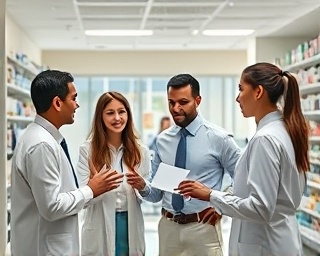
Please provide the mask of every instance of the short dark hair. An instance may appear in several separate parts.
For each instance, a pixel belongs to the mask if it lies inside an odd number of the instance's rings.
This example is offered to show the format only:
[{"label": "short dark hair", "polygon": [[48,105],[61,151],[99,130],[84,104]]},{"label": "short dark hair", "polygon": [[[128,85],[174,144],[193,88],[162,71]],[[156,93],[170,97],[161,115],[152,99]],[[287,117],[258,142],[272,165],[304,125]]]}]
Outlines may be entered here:
[{"label": "short dark hair", "polygon": [[200,85],[198,81],[192,75],[188,74],[179,74],[175,76],[174,76],[168,81],[167,86],[167,91],[168,91],[170,87],[176,88],[176,89],[189,85],[191,86],[192,92],[193,97],[196,97],[200,95]]},{"label": "short dark hair", "polygon": [[63,101],[64,101],[69,92],[68,82],[69,83],[74,81],[73,76],[69,73],[56,70],[47,70],[38,74],[34,79],[31,84],[31,97],[35,108],[37,113],[40,114],[45,112],[49,110],[51,104],[54,97],[58,96]]}]

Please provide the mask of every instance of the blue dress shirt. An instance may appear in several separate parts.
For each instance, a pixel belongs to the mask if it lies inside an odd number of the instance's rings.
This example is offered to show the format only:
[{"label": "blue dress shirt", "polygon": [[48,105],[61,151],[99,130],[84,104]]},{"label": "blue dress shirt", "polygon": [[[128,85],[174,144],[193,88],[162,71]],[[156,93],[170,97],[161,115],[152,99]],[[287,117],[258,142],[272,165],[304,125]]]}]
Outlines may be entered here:
[{"label": "blue dress shirt", "polygon": [[[223,128],[209,123],[199,115],[186,127],[190,134],[187,138],[187,145],[186,168],[191,171],[186,178],[190,180],[196,180],[215,190],[220,190],[223,176],[226,173],[233,177],[236,163],[241,153],[240,149],[237,145],[232,136],[226,132]],[[161,133],[157,137],[155,154],[152,163],[152,172],[151,181],[154,176],[161,162],[174,166],[176,151],[180,138],[180,132],[181,127],[174,125]],[[152,202],[158,202],[162,199],[162,206],[167,210],[174,213],[171,203],[172,193],[156,189],[149,184],[144,193],[141,193],[145,200]],[[196,199],[192,199],[188,201],[186,199],[182,212],[186,214],[200,212],[206,208],[210,207],[210,203]]]}]

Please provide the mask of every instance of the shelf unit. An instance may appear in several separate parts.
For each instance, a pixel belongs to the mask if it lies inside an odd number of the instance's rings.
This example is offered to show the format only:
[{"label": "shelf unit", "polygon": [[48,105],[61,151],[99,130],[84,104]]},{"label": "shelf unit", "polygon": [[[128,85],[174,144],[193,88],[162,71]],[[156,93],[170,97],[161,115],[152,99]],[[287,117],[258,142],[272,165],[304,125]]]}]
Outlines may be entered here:
[{"label": "shelf unit", "polygon": [[[22,113],[21,104],[20,105],[20,111],[16,111],[18,108],[18,103],[16,103],[16,100],[22,102],[31,102],[30,91],[30,83],[35,76],[37,75],[37,71],[35,67],[33,68],[25,65],[19,61],[7,56],[7,85],[6,83],[8,100],[11,99],[12,103],[10,110],[7,104],[7,118],[8,128],[13,129],[13,127],[24,128],[28,125],[27,124],[33,121],[34,117],[28,115],[27,116]],[[8,144],[7,147],[11,147]],[[9,138],[10,134],[7,135]],[[7,152],[11,150],[7,150]]]},{"label": "shelf unit", "polygon": [[[320,232],[299,224],[300,231],[303,244],[318,253],[320,253]],[[283,69],[295,73],[301,69],[306,69],[314,66],[320,63],[320,53],[316,55],[299,63],[296,63],[286,67]],[[303,84],[299,85],[300,96],[306,96],[310,94],[315,94],[320,93],[320,82],[309,84]],[[311,110],[309,111],[304,111],[304,114],[307,119],[311,121],[320,122],[320,110]],[[302,205],[298,208],[301,211],[315,219],[320,223],[320,213],[315,210],[310,209]],[[319,196],[320,194],[320,183],[307,179],[307,186],[315,190],[319,190]],[[311,136],[309,139],[310,144],[316,144],[320,145],[320,136]],[[320,167],[320,155],[319,160],[315,159],[310,159],[310,164]],[[304,197],[302,201],[305,202],[309,200],[308,198]]]},{"label": "shelf unit", "polygon": [[27,98],[30,98],[30,93],[29,91],[14,84],[7,84],[7,95],[14,98],[21,100],[23,100]]},{"label": "shelf unit", "polygon": [[16,106],[18,110],[18,102],[31,103],[30,89],[31,82],[38,73],[36,66],[31,67],[27,66],[11,57],[7,56],[7,85],[6,83],[7,91],[7,101],[12,103],[9,108],[7,103],[6,116],[8,126],[7,129],[7,137],[11,136],[11,140],[7,140],[7,175],[7,193],[8,197],[7,199],[8,227],[8,242],[10,238],[10,211],[11,207],[10,196],[10,173],[11,173],[9,160],[12,158],[14,149],[13,144],[9,145],[12,141],[14,136],[16,141],[18,136],[14,130],[16,128],[23,129],[30,123],[34,120],[34,116],[24,115],[20,103],[20,109],[21,113],[14,111]]}]

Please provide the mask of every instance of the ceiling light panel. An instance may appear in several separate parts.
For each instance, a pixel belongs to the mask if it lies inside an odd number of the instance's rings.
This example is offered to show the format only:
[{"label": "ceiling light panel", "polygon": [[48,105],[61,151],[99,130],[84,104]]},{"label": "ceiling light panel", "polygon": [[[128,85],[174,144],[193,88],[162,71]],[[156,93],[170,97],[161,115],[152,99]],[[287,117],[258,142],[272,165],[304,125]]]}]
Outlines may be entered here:
[{"label": "ceiling light panel", "polygon": [[186,6],[187,5],[198,5],[212,6],[212,5],[216,6],[221,4],[222,0],[205,0],[195,1],[177,0],[154,0],[154,5],[162,5],[171,4],[178,5],[180,2],[180,5]]},{"label": "ceiling light panel", "polygon": [[126,4],[135,3],[145,3],[148,1],[146,0],[76,0],[76,2],[82,4],[87,4],[89,5],[95,3],[105,4],[103,3],[111,4],[113,3],[118,5],[122,3],[128,3]]},{"label": "ceiling light panel", "polygon": [[150,36],[154,33],[153,32],[152,30],[86,30],[85,33],[85,35],[90,36],[120,36],[118,37],[125,36]]},{"label": "ceiling light panel", "polygon": [[[212,13],[216,10],[216,7],[185,7],[181,6],[177,7],[158,7],[156,6],[152,8],[150,12],[150,15],[157,14],[164,14],[173,15],[173,14],[189,16],[187,15],[198,15],[196,14],[208,15]],[[193,16],[189,17],[190,18]]]},{"label": "ceiling light panel", "polygon": [[125,8],[121,6],[79,6],[79,9],[80,15],[124,15],[122,16],[129,15],[141,15],[142,18],[142,16],[144,12],[144,7],[125,7]]},{"label": "ceiling light panel", "polygon": [[222,36],[220,37],[227,36],[247,36],[255,32],[254,31],[253,29],[217,29],[215,30],[204,30],[202,31],[203,35],[210,36]]},{"label": "ceiling light panel", "polygon": [[85,30],[92,29],[138,29],[140,25],[141,21],[142,20],[132,19],[128,19],[124,20],[118,19],[111,19],[113,20],[107,19],[99,19],[99,22],[95,19],[84,19],[83,22],[83,26]]}]

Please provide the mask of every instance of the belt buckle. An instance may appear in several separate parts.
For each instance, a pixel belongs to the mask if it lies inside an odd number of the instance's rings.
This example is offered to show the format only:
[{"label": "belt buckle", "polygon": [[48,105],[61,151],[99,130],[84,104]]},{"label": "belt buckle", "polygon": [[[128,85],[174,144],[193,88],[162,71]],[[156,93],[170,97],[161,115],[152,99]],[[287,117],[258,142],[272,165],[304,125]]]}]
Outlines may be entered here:
[{"label": "belt buckle", "polygon": [[173,220],[175,222],[179,224],[186,224],[187,222],[187,217],[184,213],[180,213],[176,215],[174,215]]}]

